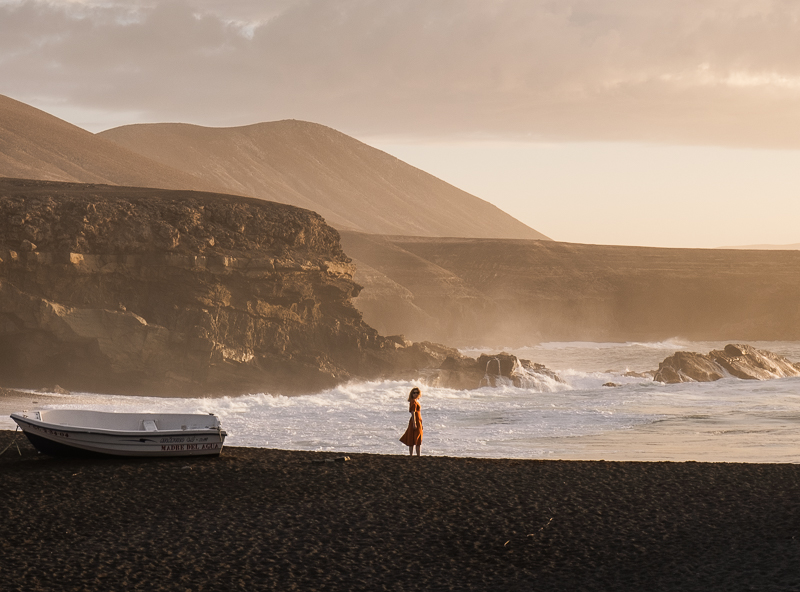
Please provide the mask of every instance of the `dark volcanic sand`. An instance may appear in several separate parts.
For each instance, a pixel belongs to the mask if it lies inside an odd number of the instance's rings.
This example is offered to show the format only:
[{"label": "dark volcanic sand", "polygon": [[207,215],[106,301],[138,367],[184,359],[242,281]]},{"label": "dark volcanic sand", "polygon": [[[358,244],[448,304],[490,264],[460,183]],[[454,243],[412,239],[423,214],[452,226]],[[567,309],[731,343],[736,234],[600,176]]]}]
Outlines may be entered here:
[{"label": "dark volcanic sand", "polygon": [[[352,455],[350,462],[315,464],[310,461],[338,455],[251,448],[225,448],[220,458],[125,460],[66,460],[39,456],[21,436],[22,457],[13,446],[0,457],[0,506],[3,516],[0,538],[0,587],[4,590],[589,590],[800,590],[800,467],[795,465],[482,460],[458,458]],[[12,432],[0,432],[0,450],[11,440]]]}]

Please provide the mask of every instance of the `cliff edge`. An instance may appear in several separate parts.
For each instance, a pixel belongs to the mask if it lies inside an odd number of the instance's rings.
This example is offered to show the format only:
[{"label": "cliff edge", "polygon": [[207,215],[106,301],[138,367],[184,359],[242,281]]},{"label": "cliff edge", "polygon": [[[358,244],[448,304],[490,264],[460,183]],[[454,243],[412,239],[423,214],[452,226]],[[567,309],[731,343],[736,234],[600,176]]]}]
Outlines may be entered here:
[{"label": "cliff edge", "polygon": [[364,322],[350,300],[361,288],[352,279],[354,267],[339,245],[339,235],[318,214],[292,206],[218,194],[0,178],[0,380],[9,385],[40,387],[57,383],[72,390],[172,396],[253,392],[309,393],[355,377],[376,377],[398,368],[398,350],[411,350],[381,336]]}]

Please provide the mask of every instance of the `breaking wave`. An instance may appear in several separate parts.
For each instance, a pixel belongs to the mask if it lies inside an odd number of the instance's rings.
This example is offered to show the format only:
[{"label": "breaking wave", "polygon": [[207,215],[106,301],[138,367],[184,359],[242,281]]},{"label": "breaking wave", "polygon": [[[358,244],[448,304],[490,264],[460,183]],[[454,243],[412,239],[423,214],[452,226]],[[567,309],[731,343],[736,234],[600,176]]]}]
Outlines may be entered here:
[{"label": "breaking wave", "polygon": [[[473,390],[434,388],[412,381],[353,382],[311,395],[289,397],[265,392],[236,397],[185,399],[117,396],[94,394],[46,395],[47,407],[143,412],[217,413],[228,433],[228,445],[302,450],[404,454],[408,452],[398,440],[408,421],[407,393],[414,385],[423,388],[424,453],[434,455],[521,458],[551,458],[592,456],[580,442],[607,434],[637,433],[642,428],[650,430],[644,438],[648,441],[679,426],[681,442],[690,436],[694,450],[711,449],[722,438],[732,438],[741,448],[731,447],[727,460],[737,460],[738,449],[751,455],[762,447],[767,458],[773,458],[779,448],[763,446],[778,434],[792,445],[791,455],[800,436],[800,377],[758,382],[728,378],[712,383],[659,384],[646,377],[626,375],[633,368],[654,369],[651,361],[652,344],[589,344],[585,348],[576,343],[557,347],[549,344],[529,349],[561,355],[548,362],[539,355],[529,357],[557,370],[564,383],[537,374],[517,387],[509,382]],[[761,345],[796,360],[800,357],[800,342]],[[0,429],[14,429],[14,423],[7,417],[1,417]],[[689,343],[685,349],[708,351],[704,344]],[[670,459],[672,447],[666,446],[657,458]],[[522,350],[514,350],[515,355],[527,357]]]}]

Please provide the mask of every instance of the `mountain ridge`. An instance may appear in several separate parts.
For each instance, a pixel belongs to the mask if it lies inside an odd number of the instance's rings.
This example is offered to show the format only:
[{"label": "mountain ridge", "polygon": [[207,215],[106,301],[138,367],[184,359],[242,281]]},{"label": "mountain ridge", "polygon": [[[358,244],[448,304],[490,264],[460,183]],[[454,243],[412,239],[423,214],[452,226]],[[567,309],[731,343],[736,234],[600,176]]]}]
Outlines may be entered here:
[{"label": "mountain ridge", "polygon": [[343,133],[320,124],[294,120],[266,122],[231,128],[211,128],[181,123],[128,125],[94,134],[25,103],[0,94],[0,177],[197,191],[253,197],[317,211],[335,228],[362,232],[411,236],[549,239],[492,204]]},{"label": "mountain ridge", "polygon": [[51,181],[111,184],[113,185],[154,187],[161,189],[181,189],[214,191],[219,192],[220,188],[182,172],[146,158],[45,112],[0,94],[0,176],[11,178],[27,178]]},{"label": "mountain ridge", "polygon": [[717,249],[740,250],[800,250],[800,243],[795,243],[793,244],[756,244],[748,245],[726,246],[716,247]]},{"label": "mountain ridge", "polygon": [[296,120],[284,120],[225,128],[214,128],[178,123],[128,125],[100,132],[99,136],[146,157],[210,183],[223,186],[227,191],[298,206],[318,212],[335,228],[380,234],[398,234],[416,236],[469,236],[479,238],[507,238],[550,239],[496,207],[388,154],[324,125]]}]

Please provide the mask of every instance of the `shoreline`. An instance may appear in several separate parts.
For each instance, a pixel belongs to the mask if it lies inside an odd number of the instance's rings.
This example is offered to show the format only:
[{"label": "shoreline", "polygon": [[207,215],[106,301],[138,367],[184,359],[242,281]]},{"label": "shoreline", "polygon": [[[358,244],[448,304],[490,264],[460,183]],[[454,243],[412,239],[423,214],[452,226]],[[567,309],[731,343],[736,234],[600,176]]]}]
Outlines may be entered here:
[{"label": "shoreline", "polygon": [[[795,590],[800,576],[800,466],[786,464],[565,461],[419,457],[347,453],[350,462],[313,463],[342,454],[226,446],[219,457],[147,459],[56,459],[37,454],[22,435],[19,455],[13,446],[0,457],[1,496],[8,515],[0,528],[5,580],[9,590],[49,590],[58,582],[63,589],[109,590],[138,588],[152,590],[459,590]],[[0,431],[0,450],[10,442],[14,432]]]},{"label": "shoreline", "polygon": [[[506,451],[496,447],[484,456],[476,449],[459,452],[437,449],[435,435],[428,439],[422,451],[428,456],[450,455],[454,458],[567,460],[631,462],[718,462],[761,464],[799,464],[796,421],[791,418],[755,425],[746,418],[733,415],[697,420],[675,417],[627,428],[574,436],[546,436],[525,440],[515,449]],[[42,407],[80,404],[81,393],[59,394],[22,391],[0,387],[0,430],[17,427],[9,417],[10,413]],[[403,457],[406,448],[395,442],[402,430],[398,423],[397,434],[385,434],[381,445],[366,448],[347,445],[347,438],[326,440],[315,446],[317,450],[341,450],[343,454],[381,454]],[[229,434],[227,445],[258,448],[245,432],[237,436],[237,417],[236,413],[228,419],[222,419]],[[311,446],[303,446],[303,436],[285,437],[278,435],[263,445],[283,450],[310,451]],[[119,404],[118,395],[88,395],[111,405]],[[206,410],[214,411],[213,405]]]},{"label": "shoreline", "polygon": [[52,395],[57,393],[26,392],[18,389],[0,387],[0,415],[7,416],[11,413],[30,409],[32,405],[39,404],[57,404],[62,401],[57,397]]}]

